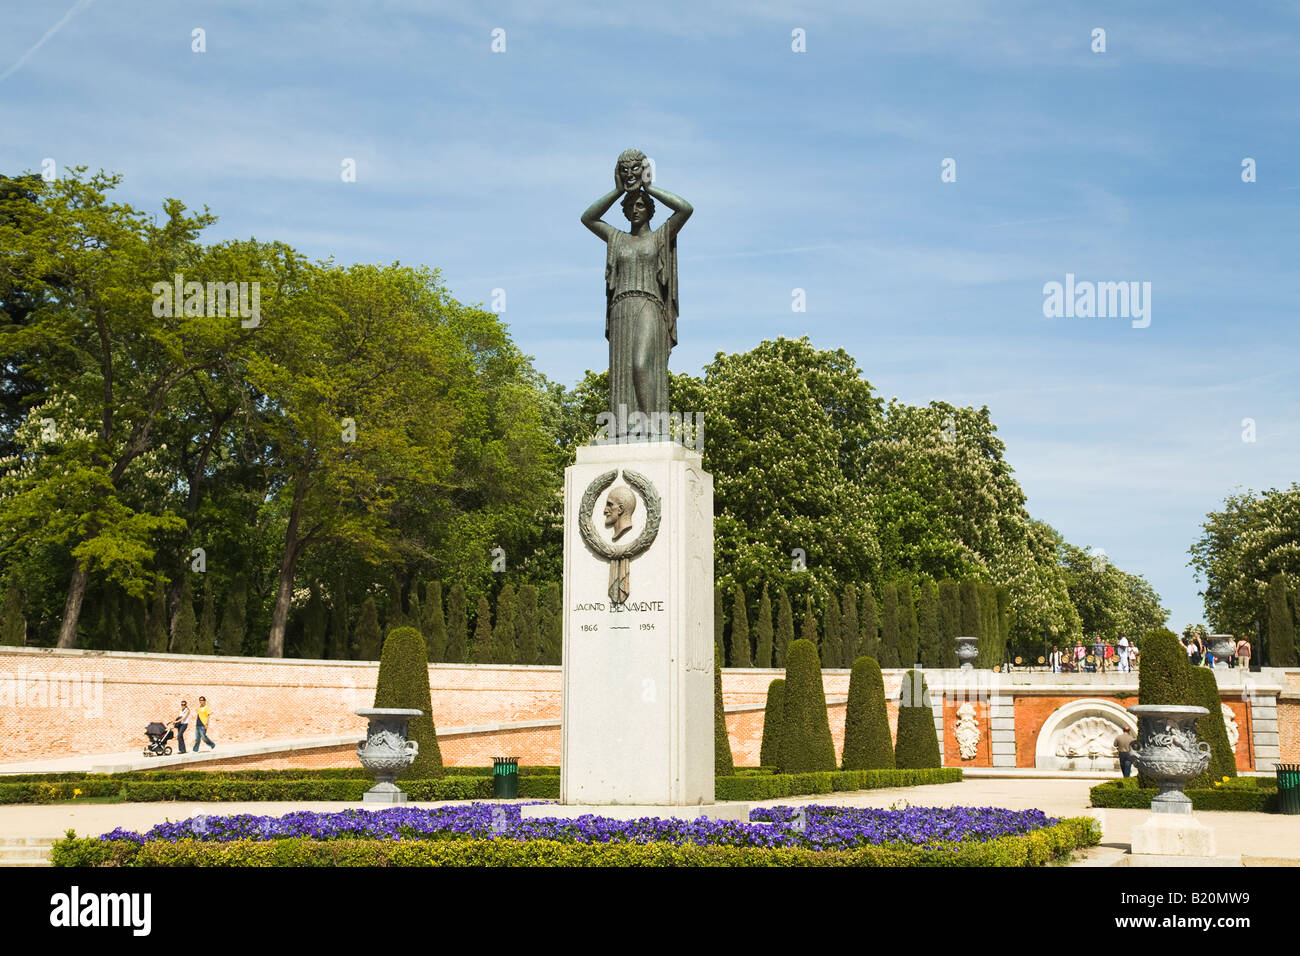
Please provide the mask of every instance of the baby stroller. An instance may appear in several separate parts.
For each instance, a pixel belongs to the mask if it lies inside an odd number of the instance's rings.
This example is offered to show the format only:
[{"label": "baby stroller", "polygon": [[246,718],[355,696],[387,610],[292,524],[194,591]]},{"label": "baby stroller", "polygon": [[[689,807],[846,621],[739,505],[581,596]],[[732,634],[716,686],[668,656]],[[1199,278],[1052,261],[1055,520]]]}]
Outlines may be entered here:
[{"label": "baby stroller", "polygon": [[149,746],[143,751],[143,756],[164,755],[170,755],[173,749],[166,744],[174,737],[174,731],[161,722],[152,722],[147,725],[145,732],[149,740]]}]

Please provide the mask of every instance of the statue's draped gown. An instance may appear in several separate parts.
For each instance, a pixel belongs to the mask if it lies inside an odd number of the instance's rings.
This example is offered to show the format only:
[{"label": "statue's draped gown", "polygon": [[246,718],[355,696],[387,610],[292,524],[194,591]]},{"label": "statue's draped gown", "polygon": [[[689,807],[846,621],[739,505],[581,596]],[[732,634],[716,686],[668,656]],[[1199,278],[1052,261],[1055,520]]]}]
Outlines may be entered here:
[{"label": "statue's draped gown", "polygon": [[609,343],[610,410],[620,431],[635,413],[668,412],[668,356],[676,341],[677,304],[676,239],[666,224],[646,235],[640,237],[616,230],[608,242],[606,272],[607,298],[606,336]]}]

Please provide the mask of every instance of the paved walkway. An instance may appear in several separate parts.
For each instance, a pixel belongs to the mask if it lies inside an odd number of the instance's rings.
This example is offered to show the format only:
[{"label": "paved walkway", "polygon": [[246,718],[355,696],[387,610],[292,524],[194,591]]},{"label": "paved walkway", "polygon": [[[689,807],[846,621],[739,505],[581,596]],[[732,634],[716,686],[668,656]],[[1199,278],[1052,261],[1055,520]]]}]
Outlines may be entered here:
[{"label": "paved walkway", "polygon": [[[956,783],[760,801],[758,805],[814,803],[887,808],[894,806],[992,806],[1013,809],[1040,809],[1054,816],[1096,815],[1103,824],[1103,845],[1117,851],[1128,851],[1133,827],[1150,817],[1146,810],[1090,809],[1088,790],[1096,781],[1049,779],[984,779]],[[97,836],[118,826],[141,831],[166,820],[181,820],[192,816],[237,814],[280,815],[295,810],[335,811],[351,807],[374,809],[370,804],[331,802],[263,802],[255,803],[165,803],[18,805],[0,806],[0,837],[58,836],[71,827],[81,836]],[[1243,856],[1273,863],[1300,865],[1300,818],[1273,814],[1202,811],[1195,817],[1215,829],[1218,853],[1222,856]],[[412,804],[419,807],[446,805],[440,802]]]}]

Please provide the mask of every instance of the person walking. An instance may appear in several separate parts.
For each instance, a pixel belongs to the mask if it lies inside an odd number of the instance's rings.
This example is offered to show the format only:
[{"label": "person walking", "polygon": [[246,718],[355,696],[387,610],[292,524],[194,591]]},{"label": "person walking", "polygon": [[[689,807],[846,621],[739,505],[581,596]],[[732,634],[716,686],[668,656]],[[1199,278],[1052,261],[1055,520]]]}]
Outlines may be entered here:
[{"label": "person walking", "polygon": [[1123,777],[1128,778],[1131,772],[1132,760],[1131,746],[1135,737],[1126,727],[1115,737],[1114,741]]},{"label": "person walking", "polygon": [[182,699],[180,710],[174,722],[174,726],[178,742],[178,754],[186,754],[185,734],[192,717],[192,713],[188,706],[186,701]]},{"label": "person walking", "polygon": [[199,753],[201,742],[206,741],[213,750],[215,745],[207,735],[206,728],[210,726],[211,714],[205,698],[200,696],[198,709],[193,752]]},{"label": "person walking", "polygon": [[1248,671],[1250,668],[1252,652],[1251,644],[1244,637],[1236,644],[1236,657],[1241,667]]},{"label": "person walking", "polygon": [[1118,642],[1117,652],[1118,664],[1118,670],[1122,673],[1130,672],[1129,643],[1126,637],[1121,635]]},{"label": "person walking", "polygon": [[1058,646],[1054,645],[1049,658],[1052,673],[1062,673],[1062,654]]}]

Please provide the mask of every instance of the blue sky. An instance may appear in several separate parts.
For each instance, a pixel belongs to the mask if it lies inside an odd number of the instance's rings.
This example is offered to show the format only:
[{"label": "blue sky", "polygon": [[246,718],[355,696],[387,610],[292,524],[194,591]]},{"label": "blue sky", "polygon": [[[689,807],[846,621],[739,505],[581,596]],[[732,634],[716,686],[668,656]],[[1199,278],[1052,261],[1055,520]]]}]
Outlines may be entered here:
[{"label": "blue sky", "polygon": [[[611,186],[614,157],[635,144],[656,160],[659,184],[690,199],[697,212],[680,239],[680,341],[670,367],[696,373],[717,351],[745,351],[767,336],[807,334],[818,347],[846,347],[883,397],[989,406],[1034,516],[1152,581],[1178,626],[1203,614],[1186,556],[1204,515],[1234,489],[1289,486],[1300,470],[1298,359],[1300,7],[1293,4],[956,2],[859,3],[699,2],[648,5],[400,2],[202,2],[168,5],[117,0],[4,1],[0,56],[0,171],[38,170],[43,159],[123,173],[123,198],[149,209],[171,195],[222,217],[210,235],[283,239],[310,255],[437,266],[457,299],[487,303],[503,287],[513,336],[547,376],[571,384],[588,368],[604,368],[602,246],[578,223],[579,212]],[[1127,318],[1044,318],[1042,286],[1069,273],[1081,280],[1151,282],[1151,326],[1135,330]],[[807,312],[791,312],[791,289],[806,289]],[[1256,160],[1257,182],[1241,182],[1242,158]],[[191,52],[193,28],[206,30],[207,53]],[[955,159],[957,182],[940,182],[940,163]],[[343,159],[357,160],[357,182],[340,180]],[[1106,29],[1106,53],[1091,51],[1093,29]],[[806,31],[806,53],[791,51],[793,29]],[[505,53],[491,52],[493,29],[505,30]],[[1256,441],[1242,441],[1244,418],[1255,419]]]}]

